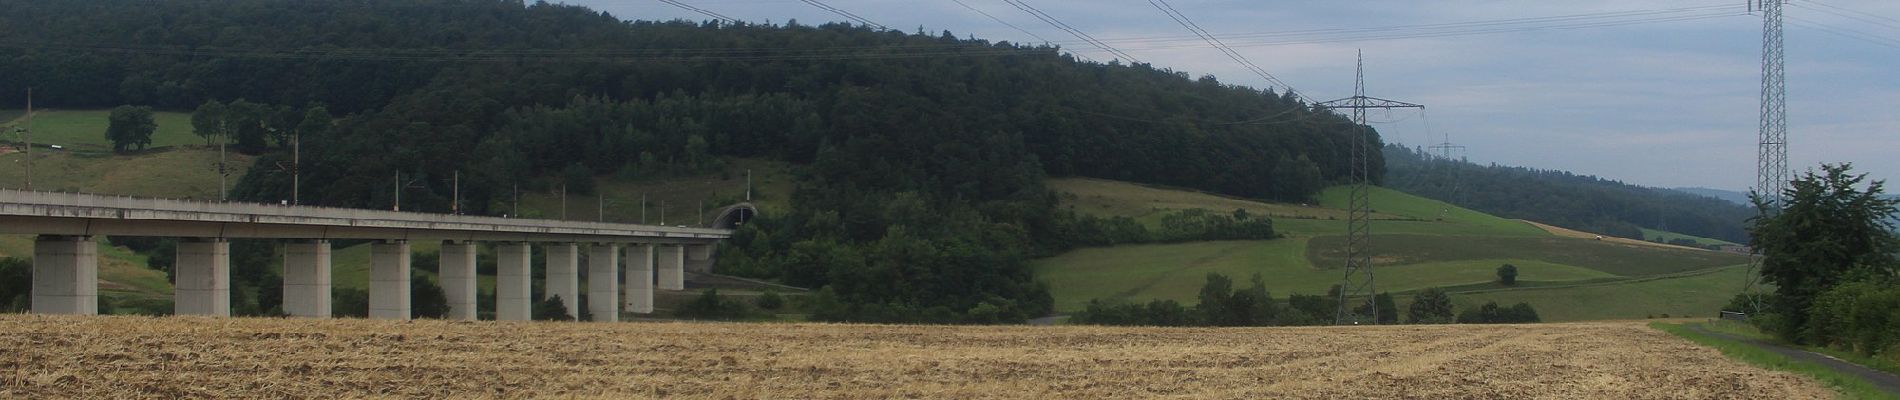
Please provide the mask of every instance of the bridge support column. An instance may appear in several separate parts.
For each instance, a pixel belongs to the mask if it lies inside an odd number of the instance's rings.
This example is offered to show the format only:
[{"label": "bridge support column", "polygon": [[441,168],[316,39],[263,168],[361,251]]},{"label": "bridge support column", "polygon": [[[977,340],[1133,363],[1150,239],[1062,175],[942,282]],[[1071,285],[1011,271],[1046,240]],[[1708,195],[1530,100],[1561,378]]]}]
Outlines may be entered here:
[{"label": "bridge support column", "polygon": [[35,240],[30,295],[32,312],[38,314],[63,314],[92,315],[97,314],[97,243],[89,236],[40,236]]},{"label": "bridge support column", "polygon": [[478,295],[476,245],[468,242],[445,241],[440,247],[438,278],[444,291],[449,310],[446,318],[454,320],[474,320],[478,319],[477,300]]},{"label": "bridge support column", "polygon": [[579,291],[578,259],[579,253],[577,243],[556,243],[545,246],[545,254],[546,271],[544,283],[544,299],[558,296],[562,302],[569,315],[577,318],[581,311],[578,307]]},{"label": "bridge support column", "polygon": [[523,321],[530,320],[532,316],[531,281],[531,247],[525,243],[502,243],[496,245],[498,260],[497,264],[496,305],[496,319],[504,321]]},{"label": "bridge support column", "polygon": [[374,243],[371,248],[372,258],[369,297],[369,317],[373,319],[407,320],[411,318],[411,246],[405,239]]},{"label": "bridge support column", "polygon": [[685,270],[702,273],[710,273],[713,262],[712,257],[716,248],[716,244],[705,244],[701,245],[689,245],[685,246],[686,255]]},{"label": "bridge support column", "polygon": [[665,245],[658,248],[658,289],[663,290],[684,290],[684,279],[685,247],[681,245]]},{"label": "bridge support column", "polygon": [[230,316],[229,241],[222,238],[210,239],[191,239],[177,243],[174,269],[175,287],[175,315],[199,315]]},{"label": "bridge support column", "polygon": [[588,269],[588,309],[593,321],[606,322],[614,322],[618,320],[619,308],[618,295],[619,297],[619,245],[610,243],[602,243],[589,246]]},{"label": "bridge support column", "polygon": [[285,243],[284,266],[283,309],[289,316],[316,318],[328,318],[332,316],[332,271],[331,244],[327,239]]},{"label": "bridge support column", "polygon": [[624,275],[625,287],[623,306],[629,313],[650,314],[654,312],[653,300],[654,296],[654,254],[655,246],[648,244],[630,245],[625,248],[625,261],[626,272]]}]

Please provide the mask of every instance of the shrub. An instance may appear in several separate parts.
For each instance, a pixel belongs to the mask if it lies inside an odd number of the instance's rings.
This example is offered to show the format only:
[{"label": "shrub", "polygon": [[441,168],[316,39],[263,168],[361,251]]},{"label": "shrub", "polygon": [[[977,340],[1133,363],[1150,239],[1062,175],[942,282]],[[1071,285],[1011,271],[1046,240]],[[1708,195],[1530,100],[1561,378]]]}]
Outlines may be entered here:
[{"label": "shrub", "polygon": [[751,316],[751,311],[745,303],[718,296],[717,289],[706,289],[696,298],[692,301],[682,305],[675,313],[677,317],[693,319],[734,320],[747,318]]},{"label": "shrub", "polygon": [[532,319],[539,321],[574,321],[575,319],[566,308],[564,302],[557,294],[535,303],[532,309]]},{"label": "shrub", "polygon": [[1449,295],[1442,289],[1434,287],[1423,289],[1416,293],[1408,311],[1408,322],[1415,324],[1440,324],[1452,322],[1454,315],[1452,302]]},{"label": "shrub", "polygon": [[1809,310],[1808,322],[1804,332],[1806,339],[1814,344],[1852,351],[1863,356],[1873,356],[1885,354],[1900,345],[1900,288],[1870,280],[1862,280],[1839,285],[1816,296]]},{"label": "shrub", "polygon": [[784,302],[783,297],[773,290],[768,289],[755,300],[755,305],[762,309],[769,310],[778,310],[784,306]]},{"label": "shrub", "polygon": [[366,318],[368,314],[369,301],[367,291],[361,289],[333,287],[334,301],[332,305],[332,315],[340,318],[345,317]]},{"label": "shrub", "polygon": [[449,309],[445,292],[439,285],[432,280],[423,276],[411,276],[411,318],[434,318],[439,319],[445,317]]},{"label": "shrub", "polygon": [[1504,264],[1497,269],[1496,274],[1499,278],[1499,282],[1504,285],[1515,285],[1518,274],[1517,267],[1511,264]]},{"label": "shrub", "polygon": [[1500,307],[1494,300],[1476,308],[1469,308],[1459,314],[1456,322],[1463,323],[1486,324],[1513,323],[1527,323],[1542,322],[1540,317],[1531,305],[1521,302],[1509,307]]}]

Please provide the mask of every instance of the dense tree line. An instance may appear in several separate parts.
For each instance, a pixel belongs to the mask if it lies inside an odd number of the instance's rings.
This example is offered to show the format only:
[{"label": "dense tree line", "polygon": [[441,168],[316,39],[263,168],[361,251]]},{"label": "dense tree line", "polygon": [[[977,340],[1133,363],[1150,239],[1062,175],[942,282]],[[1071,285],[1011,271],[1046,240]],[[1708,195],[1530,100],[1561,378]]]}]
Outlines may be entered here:
[{"label": "dense tree line", "polygon": [[[449,211],[453,173],[461,173],[461,213],[498,214],[514,186],[529,191],[598,176],[648,177],[719,170],[727,157],[770,158],[802,165],[791,212],[758,220],[729,249],[769,264],[757,268],[797,286],[825,287],[837,307],[815,310],[815,318],[842,320],[1018,321],[1049,312],[1049,292],[1028,272],[1027,258],[1088,242],[1062,233],[1075,217],[1058,211],[1056,198],[1041,183],[1046,176],[1086,176],[1192,188],[1244,197],[1302,200],[1349,173],[1345,143],[1355,131],[1349,121],[1303,104],[1293,95],[1247,88],[1142,64],[1077,62],[1054,48],[956,37],[953,33],[906,33],[839,24],[826,25],[626,21],[579,7],[495,0],[308,1],[267,0],[148,2],[112,0],[93,2],[0,1],[0,94],[35,87],[42,105],[73,108],[131,104],[224,116],[204,125],[203,136],[236,138],[239,150],[263,154],[232,191],[236,199],[271,202],[291,198],[285,145],[258,139],[297,128],[297,112],[322,108],[327,128],[302,133],[303,204],[381,209],[392,203],[394,174],[414,184],[402,193],[404,210]],[[1382,180],[1383,158],[1373,157],[1374,180]]]},{"label": "dense tree line", "polygon": [[1416,195],[1448,202],[1462,207],[1508,218],[1526,219],[1572,229],[1619,237],[1643,239],[1641,228],[1657,229],[1741,243],[1748,241],[1743,224],[1756,213],[1747,207],[1720,200],[1667,189],[1643,187],[1597,177],[1561,171],[1495,165],[1479,165],[1460,160],[1448,160],[1419,150],[1389,145],[1384,153],[1388,163],[1388,187]]},{"label": "dense tree line", "polygon": [[1822,165],[1819,171],[1806,172],[1792,181],[1779,204],[1756,198],[1756,207],[1765,215],[1750,222],[1751,245],[1764,256],[1759,272],[1763,282],[1773,285],[1775,292],[1764,299],[1764,309],[1757,310],[1747,301],[1732,302],[1730,310],[1751,313],[1750,320],[1786,341],[1841,348],[1892,359],[1900,355],[1900,282],[1900,236],[1894,232],[1893,218],[1900,213],[1900,200],[1884,195],[1884,181],[1866,181],[1866,175],[1852,173],[1850,165]]}]

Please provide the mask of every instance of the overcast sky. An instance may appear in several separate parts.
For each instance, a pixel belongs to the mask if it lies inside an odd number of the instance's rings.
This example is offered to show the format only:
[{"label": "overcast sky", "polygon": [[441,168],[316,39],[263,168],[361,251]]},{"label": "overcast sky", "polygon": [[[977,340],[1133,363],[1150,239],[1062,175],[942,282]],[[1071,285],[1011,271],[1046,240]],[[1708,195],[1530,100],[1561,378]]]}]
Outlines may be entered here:
[{"label": "overcast sky", "polygon": [[[1351,96],[1355,49],[1365,51],[1367,95],[1427,105],[1427,111],[1373,112],[1372,119],[1391,141],[1419,147],[1448,140],[1466,147],[1470,161],[1573,171],[1647,186],[1699,186],[1742,191],[1755,183],[1762,18],[1748,14],[1745,0],[1649,1],[1345,1],[1171,0],[1176,10],[1306,97],[1325,100]],[[1850,162],[1881,180],[1900,176],[1900,115],[1900,73],[1900,2],[1872,0],[1800,0],[1786,7],[1786,28],[1790,166],[1798,173],[1821,163]],[[1226,82],[1262,87],[1271,84],[1207,45],[1146,0],[1020,0],[1144,62],[1197,76],[1211,74]],[[1115,58],[1001,0],[820,0],[828,5],[904,32],[949,30],[961,37],[1060,44],[1067,50],[1101,61]],[[678,0],[684,3],[737,19],[758,22],[815,24],[844,18],[799,0]],[[699,14],[652,0],[565,0],[628,19],[708,19]],[[1001,19],[1008,25],[959,5],[957,1]]]}]

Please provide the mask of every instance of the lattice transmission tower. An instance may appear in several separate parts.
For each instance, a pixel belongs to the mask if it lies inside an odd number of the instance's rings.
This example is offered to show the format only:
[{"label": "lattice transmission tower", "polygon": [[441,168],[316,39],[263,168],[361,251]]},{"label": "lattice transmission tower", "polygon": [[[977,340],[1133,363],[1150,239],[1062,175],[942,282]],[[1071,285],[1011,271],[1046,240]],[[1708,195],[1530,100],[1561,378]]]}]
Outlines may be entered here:
[{"label": "lattice transmission tower", "polygon": [[[1750,0],[1753,10],[1759,10],[1763,17],[1758,155],[1758,180],[1755,192],[1768,206],[1762,212],[1771,213],[1780,209],[1788,183],[1787,142],[1783,32],[1783,6],[1786,0]],[[1763,309],[1759,272],[1767,256],[1757,249],[1753,252],[1742,293],[1749,309],[1744,311],[1753,316]]]},{"label": "lattice transmission tower", "polygon": [[[1356,71],[1354,96],[1320,103],[1315,106],[1327,109],[1350,109],[1356,128],[1356,138],[1352,140],[1350,164],[1352,184],[1349,201],[1348,238],[1345,274],[1339,288],[1337,324],[1377,323],[1378,314],[1370,245],[1371,238],[1370,215],[1370,156],[1373,151],[1367,126],[1366,109],[1424,108],[1422,105],[1365,96],[1363,52],[1359,53]],[[1362,308],[1353,301],[1360,298],[1364,300]]]},{"label": "lattice transmission tower", "polygon": [[1461,186],[1461,177],[1458,172],[1460,167],[1459,162],[1463,159],[1462,154],[1468,147],[1452,143],[1449,138],[1450,134],[1446,133],[1443,142],[1427,146],[1428,149],[1439,152],[1438,160],[1432,163],[1442,172],[1445,179],[1446,191],[1442,201],[1446,204],[1441,208],[1438,218],[1442,220],[1448,217],[1450,209],[1456,204]]}]

